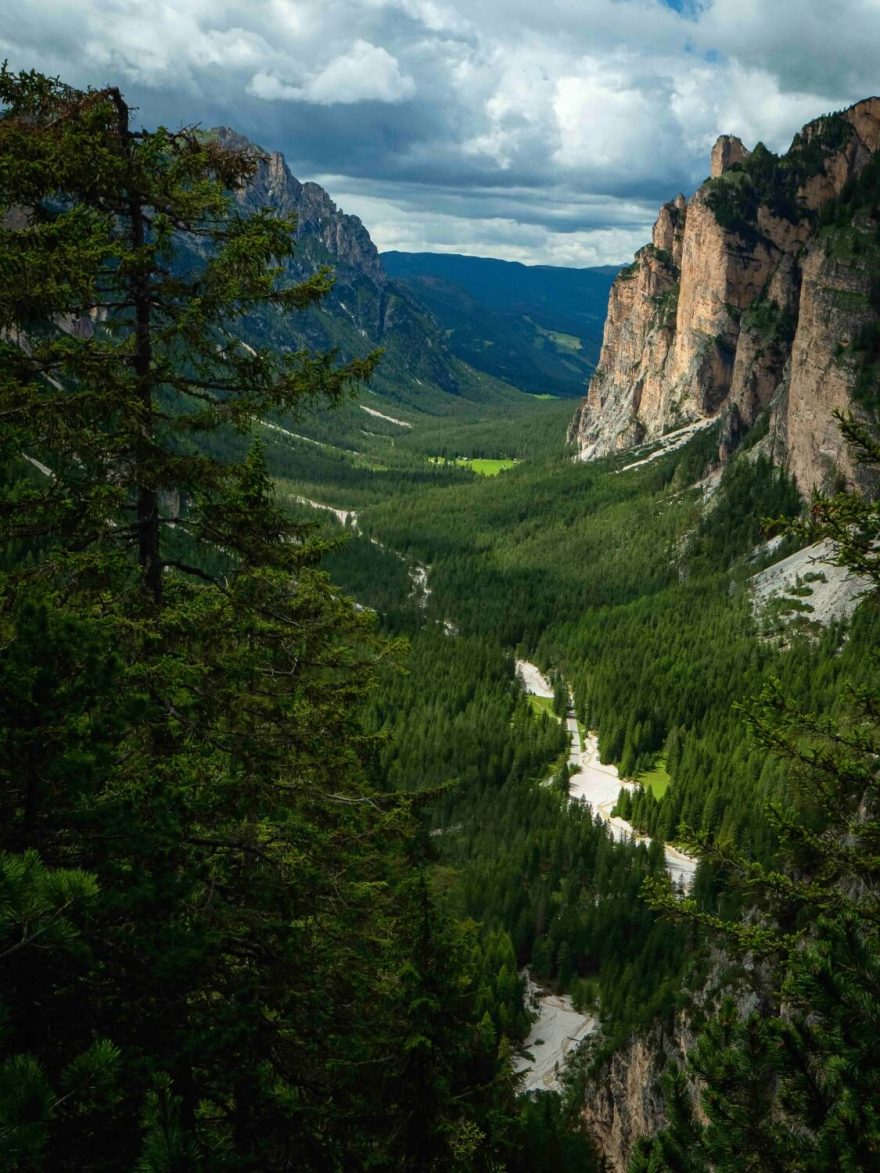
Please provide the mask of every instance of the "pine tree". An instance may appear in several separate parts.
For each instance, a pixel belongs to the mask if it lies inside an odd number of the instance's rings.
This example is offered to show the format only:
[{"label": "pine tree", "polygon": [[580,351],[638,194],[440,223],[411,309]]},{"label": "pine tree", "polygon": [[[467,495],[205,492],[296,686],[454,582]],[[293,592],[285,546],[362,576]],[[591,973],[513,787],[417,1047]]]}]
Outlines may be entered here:
[{"label": "pine tree", "polygon": [[[285,281],[294,225],[268,211],[242,211],[234,196],[256,167],[254,153],[229,149],[196,131],[136,130],[119,90],[75,91],[49,78],[0,72],[0,268],[0,370],[2,709],[0,847],[35,852],[50,876],[83,875],[90,887],[80,952],[59,970],[34,967],[26,950],[0,960],[8,1025],[4,1046],[15,1065],[32,1065],[41,1124],[29,1151],[51,1169],[382,1168],[397,1147],[397,1124],[381,1108],[395,1076],[387,1061],[412,1030],[397,927],[410,914],[399,885],[400,847],[414,832],[408,803],[367,789],[360,760],[366,744],[356,708],[386,650],[374,637],[372,619],[334,589],[316,564],[325,547],[279,508],[262,450],[243,441],[254,420],[317,400],[333,402],[370,373],[376,357],[339,364],[334,354],[282,353],[242,345],[238,336],[249,313],[287,314],[315,303],[330,285],[326,272],[295,286]],[[112,1046],[118,1087],[96,1129],[68,1126],[49,1102],[73,1065],[102,1045]],[[462,1146],[475,1138],[467,1094],[457,1108]]]}]

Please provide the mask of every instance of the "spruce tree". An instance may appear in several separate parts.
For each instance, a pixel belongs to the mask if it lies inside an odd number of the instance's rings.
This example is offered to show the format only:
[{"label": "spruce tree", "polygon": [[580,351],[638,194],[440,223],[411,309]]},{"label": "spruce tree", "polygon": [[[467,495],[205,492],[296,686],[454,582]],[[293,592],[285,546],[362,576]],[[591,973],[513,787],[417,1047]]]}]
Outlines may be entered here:
[{"label": "spruce tree", "polygon": [[[356,708],[386,650],[375,638],[372,619],[339,593],[316,565],[325,547],[278,506],[262,449],[244,441],[255,420],[317,401],[334,402],[371,372],[376,357],[341,363],[335,355],[253,349],[239,338],[249,314],[288,314],[315,303],[330,286],[328,273],[291,285],[284,275],[294,247],[292,221],[236,201],[258,160],[196,131],[138,130],[118,89],[75,91],[56,80],[2,70],[0,80],[0,456],[2,794],[0,848],[30,853],[79,905],[81,946],[50,970],[29,941],[0,957],[4,1073],[31,1070],[37,1111],[17,1134],[23,1156],[10,1166],[61,1169],[325,1169],[423,1167],[382,1107],[394,1087],[401,1118],[411,1115],[390,1060],[412,1031],[407,969],[396,934],[409,915],[399,852],[415,828],[406,802],[368,789],[361,764],[365,742]],[[466,1088],[459,1101],[418,1124],[432,1138],[432,1167],[448,1167],[451,1140],[488,1152]],[[102,1055],[114,1069],[98,1120],[83,1128],[57,1105],[74,1064],[92,1065],[76,1094],[86,1109]],[[419,1107],[438,1097],[423,1087]]]}]

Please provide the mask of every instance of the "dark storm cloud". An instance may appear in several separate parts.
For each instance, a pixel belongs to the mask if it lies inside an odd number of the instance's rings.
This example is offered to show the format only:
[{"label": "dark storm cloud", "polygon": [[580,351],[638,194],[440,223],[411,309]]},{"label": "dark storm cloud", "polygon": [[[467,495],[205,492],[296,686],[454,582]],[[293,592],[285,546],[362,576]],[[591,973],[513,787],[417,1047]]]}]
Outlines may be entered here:
[{"label": "dark storm cloud", "polygon": [[300,178],[322,178],[340,205],[361,215],[382,247],[481,251],[528,260],[583,264],[622,260],[646,238],[656,204],[682,190],[689,192],[706,175],[710,144],[722,130],[781,149],[805,120],[875,91],[880,8],[876,0],[838,0],[834,7],[811,0],[501,0],[180,0],[30,0],[0,13],[0,49],[14,67],[38,67],[77,84],[119,82],[147,122],[231,124],[268,149],[281,149]]}]

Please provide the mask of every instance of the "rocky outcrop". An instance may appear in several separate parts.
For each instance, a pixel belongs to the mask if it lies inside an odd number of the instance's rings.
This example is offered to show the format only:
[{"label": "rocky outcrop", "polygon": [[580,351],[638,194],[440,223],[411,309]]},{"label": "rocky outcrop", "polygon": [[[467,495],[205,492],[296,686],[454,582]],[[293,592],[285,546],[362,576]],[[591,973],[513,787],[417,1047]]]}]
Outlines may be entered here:
[{"label": "rocky outcrop", "polygon": [[637,1140],[651,1136],[666,1127],[665,1096],[661,1078],[672,1063],[682,1071],[687,1092],[697,1119],[706,1121],[700,1100],[701,1084],[687,1065],[687,1058],[693,1051],[701,1028],[694,1026],[714,1014],[724,999],[732,998],[738,1014],[745,1017],[757,1009],[767,1009],[765,998],[757,991],[767,989],[767,978],[762,963],[753,958],[744,963],[717,948],[712,948],[705,970],[692,972],[689,982],[691,1008],[678,1010],[671,1019],[634,1032],[627,1042],[591,1072],[586,1084],[581,1117],[608,1173],[626,1173]]},{"label": "rocky outcrop", "polygon": [[686,197],[680,193],[672,201],[663,205],[653,230],[652,241],[655,250],[669,253],[674,266],[680,267],[682,252],[687,205]]},{"label": "rocky outcrop", "polygon": [[832,413],[836,410],[867,410],[880,395],[875,387],[880,361],[878,261],[880,254],[877,208],[880,195],[880,98],[870,98],[839,114],[817,119],[796,136],[787,154],[778,158],[759,143],[750,153],[736,137],[721,136],[712,151],[712,176],[687,202],[682,195],[661,208],[651,241],[619,275],[611,292],[600,361],[568,434],[585,460],[650,441],[677,427],[720,416],[723,459],[763,412],[770,412],[775,456],[788,463],[802,492],[860,474],[846,456]]},{"label": "rocky outcrop", "polygon": [[715,179],[731,168],[734,164],[741,163],[745,160],[749,153],[740,139],[736,136],[720,135],[713,147],[710,159],[710,176]]},{"label": "rocky outcrop", "polygon": [[660,1027],[636,1036],[612,1057],[597,1080],[587,1086],[583,1118],[586,1129],[610,1173],[623,1173],[627,1168],[634,1144],[640,1137],[653,1135],[666,1124],[664,1101],[659,1080],[668,1058],[669,1043]]},{"label": "rocky outcrop", "polygon": [[[259,152],[256,172],[248,187],[240,193],[239,198],[243,205],[250,208],[270,206],[286,214],[293,213],[297,219],[299,233],[318,241],[337,260],[357,270],[370,280],[382,285],[385,279],[377,249],[360,219],[339,210],[327,192],[316,183],[299,181],[290,171],[282,154]],[[221,127],[216,132],[220,142],[233,148],[257,150],[245,138],[229,128]]]}]

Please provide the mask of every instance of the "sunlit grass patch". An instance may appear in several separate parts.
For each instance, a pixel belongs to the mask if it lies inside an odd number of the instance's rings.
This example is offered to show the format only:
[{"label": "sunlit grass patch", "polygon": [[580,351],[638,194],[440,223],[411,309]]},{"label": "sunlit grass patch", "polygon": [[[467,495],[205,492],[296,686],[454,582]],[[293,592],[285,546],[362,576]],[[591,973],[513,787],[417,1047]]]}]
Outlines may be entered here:
[{"label": "sunlit grass patch", "polygon": [[440,456],[429,456],[428,460],[434,464],[440,464],[447,463],[469,469],[481,476],[494,476],[515,466],[521,462],[516,459],[470,458],[447,458]]},{"label": "sunlit grass patch", "polygon": [[533,710],[538,714],[545,713],[552,716],[557,720],[561,719],[553,711],[553,698],[547,697],[542,697],[529,693],[528,698],[530,704]]},{"label": "sunlit grass patch", "polygon": [[485,476],[496,476],[501,472],[516,466],[519,462],[513,459],[464,459],[460,459],[455,462],[463,466],[470,467],[475,473]]},{"label": "sunlit grass patch", "polygon": [[652,791],[655,798],[659,800],[664,796],[671,782],[671,778],[666,768],[665,759],[659,758],[651,770],[643,772],[638,776],[637,781],[647,789]]}]

